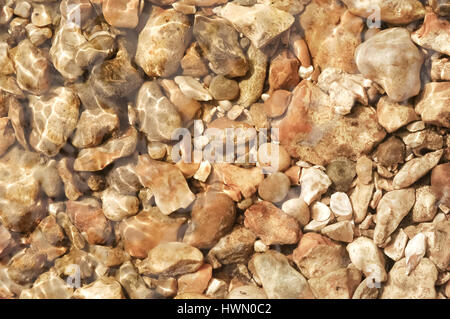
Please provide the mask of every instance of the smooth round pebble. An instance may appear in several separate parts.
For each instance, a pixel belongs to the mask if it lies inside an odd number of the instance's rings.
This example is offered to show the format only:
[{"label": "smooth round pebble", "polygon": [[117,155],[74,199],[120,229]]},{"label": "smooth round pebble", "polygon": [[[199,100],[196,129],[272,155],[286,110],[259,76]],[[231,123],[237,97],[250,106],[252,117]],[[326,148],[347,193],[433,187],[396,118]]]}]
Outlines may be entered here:
[{"label": "smooth round pebble", "polygon": [[261,198],[265,200],[270,202],[275,203],[282,201],[286,196],[289,190],[290,186],[290,180],[285,174],[278,172],[275,173],[267,177],[259,184],[258,189],[258,193]]}]

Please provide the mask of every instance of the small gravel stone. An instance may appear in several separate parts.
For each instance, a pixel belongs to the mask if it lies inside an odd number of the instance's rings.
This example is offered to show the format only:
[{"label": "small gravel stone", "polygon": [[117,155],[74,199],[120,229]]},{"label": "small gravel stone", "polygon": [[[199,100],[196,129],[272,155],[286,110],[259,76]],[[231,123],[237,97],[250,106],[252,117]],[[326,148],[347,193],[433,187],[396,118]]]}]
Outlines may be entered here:
[{"label": "small gravel stone", "polygon": [[239,93],[239,88],[238,83],[234,80],[228,79],[222,75],[218,75],[213,78],[209,86],[209,90],[211,93],[214,99],[219,100],[232,100],[238,97]]},{"label": "small gravel stone", "polygon": [[356,168],[355,163],[347,159],[343,158],[343,159],[334,160],[327,166],[326,173],[333,183],[335,190],[344,192],[348,191],[353,180],[356,175]]},{"label": "small gravel stone", "polygon": [[290,181],[288,177],[284,174],[280,172],[277,172],[272,174],[267,177],[259,184],[258,189],[258,193],[260,197],[264,200],[274,203],[280,202],[287,196],[290,186]]}]

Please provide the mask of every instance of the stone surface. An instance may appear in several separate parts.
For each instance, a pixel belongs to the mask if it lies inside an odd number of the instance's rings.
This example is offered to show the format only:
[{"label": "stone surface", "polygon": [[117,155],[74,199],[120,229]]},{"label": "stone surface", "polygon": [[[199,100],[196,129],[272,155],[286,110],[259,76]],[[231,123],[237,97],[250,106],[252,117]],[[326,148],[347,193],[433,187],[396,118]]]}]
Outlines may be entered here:
[{"label": "stone surface", "polygon": [[127,28],[135,28],[139,21],[139,11],[140,1],[138,0],[126,1],[128,0],[105,0],[102,4],[102,12],[105,19],[109,24],[116,27]]},{"label": "stone surface", "polygon": [[415,158],[407,162],[394,177],[393,182],[394,187],[397,189],[408,187],[411,185],[427,173],[437,165],[443,153],[443,150],[433,152],[429,153],[421,157]]},{"label": "stone surface", "polygon": [[366,18],[372,17],[374,13],[374,8],[379,8],[380,12],[379,12],[381,20],[394,24],[406,24],[422,18],[425,14],[425,10],[422,4],[417,0],[390,0],[386,1],[378,0],[373,1],[367,0],[360,1],[352,0],[343,0],[344,4],[349,8],[349,11],[356,15]]},{"label": "stone surface", "polygon": [[285,116],[275,123],[273,123],[273,127],[279,127],[279,138],[281,145],[285,146],[291,156],[319,165],[326,165],[334,159],[342,156],[355,161],[361,155],[367,153],[379,142],[384,138],[386,132],[377,124],[375,111],[367,107],[357,106],[350,115],[344,117],[333,113],[326,94],[310,82],[304,80],[294,89],[292,99]]},{"label": "stone surface", "polygon": [[209,90],[204,87],[204,85],[194,78],[189,76],[177,76],[173,79],[179,87],[182,93],[188,97],[198,101],[208,101],[213,99]]},{"label": "stone surface", "polygon": [[208,191],[198,195],[192,207],[191,218],[182,241],[197,248],[204,249],[210,248],[216,244],[218,240],[228,233],[232,228],[236,216],[235,205],[230,197],[223,193],[212,191]]},{"label": "stone surface", "polygon": [[214,268],[218,268],[225,265],[236,263],[247,263],[253,251],[254,244],[257,236],[250,230],[244,227],[237,227],[229,234],[222,237],[215,246],[211,248],[206,257],[206,261]]},{"label": "stone surface", "polygon": [[84,200],[86,201],[67,201],[66,206],[67,214],[72,222],[86,238],[90,244],[106,244],[111,239],[112,233],[110,222],[106,219],[100,206],[95,200],[93,202]]},{"label": "stone surface", "polygon": [[307,278],[319,278],[331,272],[347,266],[348,262],[348,256],[344,247],[334,242],[326,237],[316,233],[306,233],[301,239],[297,247],[293,253],[293,259],[299,268],[301,273]]},{"label": "stone surface", "polygon": [[2,225],[0,225],[0,257],[7,254],[10,248],[12,248],[13,241],[10,232]]},{"label": "stone surface", "polygon": [[80,179],[73,171],[73,164],[74,160],[71,158],[62,158],[58,163],[57,169],[60,176],[64,184],[64,189],[66,197],[70,200],[76,201],[79,197],[83,195],[83,185]]},{"label": "stone surface", "polygon": [[23,290],[20,295],[20,299],[70,299],[73,293],[73,289],[67,285],[67,283],[57,275],[55,271],[50,271],[45,273],[44,273],[37,278],[33,285],[30,289]]},{"label": "stone surface", "polygon": [[268,80],[270,89],[268,94],[272,94],[273,91],[281,89],[290,90],[294,89],[296,85],[300,82],[298,71],[300,63],[296,57],[288,50],[283,50],[272,59],[270,63]]},{"label": "stone surface", "polygon": [[439,19],[437,15],[432,12],[428,12],[425,16],[425,18],[421,28],[414,32],[411,36],[412,40],[416,43],[422,47],[446,54],[450,56],[450,22],[444,19]]},{"label": "stone surface", "polygon": [[374,188],[374,184],[372,183],[367,185],[361,183],[357,183],[355,188],[350,197],[354,213],[354,219],[355,223],[361,223],[366,216],[369,204],[372,197],[373,192]]},{"label": "stone surface", "polygon": [[127,261],[121,265],[116,276],[116,278],[131,299],[150,299],[154,297],[153,292],[146,285],[144,281],[135,268],[131,262]]},{"label": "stone surface", "polygon": [[409,212],[413,206],[415,201],[415,190],[411,188],[389,191],[382,197],[377,207],[376,226],[374,232],[374,241],[378,246],[382,245],[391,234],[395,231],[402,220]]},{"label": "stone surface", "polygon": [[431,187],[439,202],[448,207],[450,207],[450,163],[445,163],[436,166],[432,171],[431,176]]},{"label": "stone surface", "polygon": [[322,229],[321,228],[321,233],[336,241],[340,241],[350,243],[353,241],[354,232],[352,223],[349,221],[341,221],[328,226],[327,226]]},{"label": "stone surface", "polygon": [[136,172],[143,186],[150,188],[154,195],[156,204],[163,214],[168,215],[179,209],[188,207],[194,200],[195,196],[190,190],[184,177],[179,169],[174,165],[164,162],[153,160],[147,155],[140,155],[136,168]]},{"label": "stone surface", "polygon": [[421,115],[422,121],[427,123],[450,128],[450,103],[448,97],[450,89],[450,82],[433,82],[425,84],[424,89],[416,104],[415,111]]},{"label": "stone surface", "polygon": [[350,259],[353,265],[361,271],[363,272],[366,277],[374,280],[379,283],[387,280],[387,274],[385,270],[385,259],[382,251],[375,244],[373,240],[366,237],[359,237],[349,244],[348,244],[346,248],[349,254]]},{"label": "stone surface", "polygon": [[164,9],[154,6],[145,26],[140,33],[135,58],[136,62],[145,72],[149,76],[168,76],[176,72],[179,66],[180,61],[190,41],[190,35],[189,30],[190,26],[190,22],[187,16],[172,9]]},{"label": "stone surface", "polygon": [[178,291],[177,289],[178,294],[185,293],[195,293],[202,294],[208,286],[208,282],[211,280],[212,274],[212,269],[211,265],[207,264],[203,264],[196,272],[182,275],[178,278],[177,283]]},{"label": "stone surface", "polygon": [[291,163],[291,159],[285,148],[282,145],[273,143],[265,143],[258,146],[257,158],[259,166],[262,167],[265,173],[274,173],[278,171],[284,171],[288,169]]},{"label": "stone surface", "polygon": [[238,34],[234,28],[228,24],[225,20],[216,18],[212,19],[200,15],[196,15],[193,28],[193,33],[206,59],[210,62],[209,66],[213,72],[217,74],[232,77],[244,76],[247,72],[249,67],[247,60],[238,41]]},{"label": "stone surface", "polygon": [[9,52],[11,58],[14,63],[15,72],[18,86],[23,90],[29,91],[31,93],[37,95],[43,94],[49,90],[51,85],[51,80],[50,65],[42,50],[33,45],[30,40],[26,39],[19,43],[19,45]]},{"label": "stone surface", "polygon": [[15,136],[14,131],[10,124],[10,120],[6,117],[2,117],[1,119],[0,117],[0,156],[4,154],[11,145],[14,144],[15,140]]},{"label": "stone surface", "polygon": [[36,252],[34,249],[28,248],[23,253],[15,255],[8,269],[8,274],[11,279],[15,282],[22,285],[27,284],[32,282],[44,271],[47,264],[47,259],[45,253]]},{"label": "stone surface", "polygon": [[351,14],[340,2],[333,0],[325,1],[313,0],[306,8],[299,19],[300,25],[305,31],[305,39],[312,57],[314,66],[323,70],[329,67],[337,68],[349,73],[357,73],[357,68],[353,56],[356,48],[361,42],[361,33],[363,29],[363,20]]},{"label": "stone surface", "polygon": [[74,169],[77,171],[98,171],[103,169],[117,159],[131,155],[135,150],[137,142],[137,130],[131,127],[117,138],[112,138],[108,140],[102,145],[94,147],[82,149],[75,160],[74,165]]},{"label": "stone surface", "polygon": [[330,200],[330,207],[332,211],[339,221],[340,220],[345,220],[352,219],[352,215],[353,211],[351,203],[349,198],[347,194],[342,192],[336,192],[331,195]]},{"label": "stone surface", "polygon": [[72,90],[65,87],[59,87],[54,89],[48,94],[41,96],[30,96],[29,98],[32,111],[32,130],[29,139],[30,145],[37,151],[51,157],[57,155],[59,151],[64,145],[76,126],[78,121],[80,101],[76,95]]},{"label": "stone surface", "polygon": [[161,243],[176,241],[179,229],[185,221],[185,218],[173,218],[166,216],[159,211],[159,209],[154,207],[143,211],[132,217],[126,219],[121,222],[119,227],[121,236],[123,238],[125,249],[131,256],[139,258],[146,258],[149,251]]},{"label": "stone surface", "polygon": [[361,273],[357,269],[348,267],[350,268],[342,268],[329,273],[319,278],[312,278],[308,280],[311,289],[316,297],[322,299],[350,299],[358,286],[361,280]]},{"label": "stone surface", "polygon": [[431,57],[431,77],[432,81],[440,81],[438,80],[450,81],[450,62],[448,58],[442,57],[444,58],[439,58],[439,54],[436,54]]},{"label": "stone surface", "polygon": [[[420,187],[416,188],[416,200],[412,210],[412,222],[427,222],[432,221],[435,216],[437,212],[437,207],[436,203],[438,199],[432,190],[432,186],[425,185]],[[444,184],[443,188],[447,187]]]},{"label": "stone surface", "polygon": [[291,100],[292,96],[291,92],[286,90],[275,90],[270,96],[264,103],[264,110],[268,117],[274,118],[283,115],[287,108]]},{"label": "stone surface", "polygon": [[63,230],[57,223],[55,217],[50,215],[43,219],[38,225],[38,226],[29,237],[30,247],[34,250],[39,253],[45,254],[48,262],[51,262],[65,253],[66,253],[67,249],[64,243],[65,236]]},{"label": "stone surface", "polygon": [[408,239],[407,234],[403,231],[402,227],[395,232],[392,235],[392,239],[384,249],[384,254],[390,258],[395,261],[397,261],[404,257],[404,252]]},{"label": "stone surface", "polygon": [[402,298],[411,299],[434,299],[436,296],[436,291],[434,286],[437,279],[438,272],[434,264],[427,258],[423,258],[417,267],[408,275],[406,275],[406,260],[403,258],[395,263],[388,276],[388,280],[385,285],[381,294],[382,299]]},{"label": "stone surface", "polygon": [[386,95],[380,98],[377,104],[377,116],[378,122],[389,134],[408,124],[418,119],[417,115],[414,111],[413,107],[407,104],[403,104],[395,102],[391,100]]},{"label": "stone surface", "polygon": [[39,28],[32,24],[28,24],[25,28],[27,33],[27,35],[33,45],[38,46],[42,45],[45,42],[52,37],[53,34],[51,29],[49,28]]},{"label": "stone surface", "polygon": [[268,44],[277,36],[291,27],[295,19],[291,14],[280,10],[275,7],[263,4],[256,4],[250,7],[243,6],[232,3],[228,3],[223,7],[217,10],[217,14],[232,23],[237,30],[245,35],[252,43],[256,48],[260,48]]},{"label": "stone surface", "polygon": [[[200,53],[200,48],[197,42],[193,42],[187,50],[180,63],[183,70],[183,75],[189,76],[198,77],[204,76],[208,74],[208,68],[203,58]],[[195,28],[195,23],[194,26]]]},{"label": "stone surface", "polygon": [[110,188],[108,188],[103,192],[101,197],[102,201],[102,205],[103,211],[106,217],[110,220],[118,222],[130,216],[134,215],[138,212],[139,208],[139,199],[135,196],[126,195],[122,195],[118,192]]},{"label": "stone surface", "polygon": [[293,198],[284,202],[281,207],[284,212],[289,215],[297,219],[298,222],[301,227],[307,225],[310,220],[310,211],[308,206],[305,202],[305,201],[299,198]]},{"label": "stone surface", "polygon": [[356,174],[356,168],[355,163],[351,161],[344,157],[342,158],[334,159],[327,165],[326,169],[326,173],[332,182],[335,190],[338,191],[344,192],[348,191],[351,185]]},{"label": "stone surface", "polygon": [[405,152],[406,150],[405,145],[398,137],[393,136],[384,141],[383,143],[379,144],[374,154],[378,162],[382,165],[386,167],[391,167],[399,164],[404,163],[405,157]]},{"label": "stone surface", "polygon": [[361,156],[363,157],[358,158],[355,169],[358,177],[358,181],[366,185],[371,183],[372,179],[373,162],[370,158],[366,156]]},{"label": "stone surface", "polygon": [[266,245],[279,244],[293,244],[297,243],[301,235],[301,231],[297,222],[296,219],[286,214],[271,203],[265,201],[261,201],[253,205],[245,211],[245,216],[244,225],[255,233]]},{"label": "stone surface", "polygon": [[213,77],[209,86],[209,90],[214,98],[214,99],[219,100],[232,100],[239,96],[239,87],[237,82],[233,80],[228,79],[221,75]]},{"label": "stone surface", "polygon": [[264,290],[256,286],[250,285],[244,285],[246,286],[241,286],[233,289],[228,293],[227,299],[267,299],[267,295],[265,294]]},{"label": "stone surface", "polygon": [[187,244],[178,242],[168,242],[166,243],[161,243],[150,251],[147,258],[142,261],[138,266],[139,273],[146,275],[153,275],[172,276],[195,272],[203,265],[203,256],[200,250]]},{"label": "stone surface", "polygon": [[254,269],[254,273],[261,281],[264,291],[269,299],[314,299],[314,296],[306,279],[290,265],[288,259],[282,254],[272,250],[262,254],[255,254],[250,263],[250,269]]}]

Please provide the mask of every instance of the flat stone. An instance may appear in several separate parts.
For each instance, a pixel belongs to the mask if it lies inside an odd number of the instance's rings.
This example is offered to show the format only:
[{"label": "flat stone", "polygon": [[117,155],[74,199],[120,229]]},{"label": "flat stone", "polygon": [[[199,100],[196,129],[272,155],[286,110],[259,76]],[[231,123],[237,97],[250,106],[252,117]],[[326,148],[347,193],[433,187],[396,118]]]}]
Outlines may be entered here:
[{"label": "flat stone", "polygon": [[329,67],[340,69],[348,73],[357,73],[357,68],[353,56],[356,48],[361,42],[361,33],[363,29],[363,19],[353,15],[338,1],[326,1],[312,0],[301,15],[299,19],[300,25],[305,31],[305,39],[312,57],[315,69],[319,68],[323,70]]},{"label": "flat stone", "polygon": [[100,146],[82,149],[75,160],[74,165],[74,169],[77,171],[98,171],[103,169],[117,159],[131,155],[135,150],[137,143],[137,137],[138,133],[134,127],[131,127],[121,135],[116,138],[113,137]]},{"label": "flat stone", "polygon": [[161,243],[150,251],[147,258],[142,261],[138,266],[139,273],[146,275],[151,275],[172,276],[195,272],[203,265],[203,256],[200,250],[187,244],[178,242],[168,242],[166,243]]},{"label": "flat stone", "polygon": [[30,96],[29,99],[32,112],[32,130],[29,139],[30,144],[35,150],[44,154],[50,157],[57,155],[59,151],[65,144],[75,128],[77,124],[79,113],[80,102],[76,94],[72,90],[65,87],[59,87],[54,89],[48,94],[41,96]]},{"label": "flat stone", "polygon": [[423,18],[425,14],[425,9],[419,0],[390,0],[386,1],[380,0],[365,0],[361,1],[353,0],[343,0],[344,3],[353,14],[366,18],[372,17],[374,11],[374,7],[379,8],[380,12],[379,12],[381,20],[393,24],[406,24]]},{"label": "flat stone", "polygon": [[450,82],[433,82],[425,84],[424,89],[416,104],[415,111],[421,115],[422,121],[431,124],[450,128],[450,103],[447,97],[448,97],[450,89]]},{"label": "flat stone", "polygon": [[255,254],[250,263],[250,269],[254,269],[253,273],[257,275],[261,282],[264,290],[268,298],[275,299],[314,299],[314,295],[311,290],[307,281],[303,276],[290,265],[288,259],[282,254],[272,250],[262,254]]},{"label": "flat stone", "polygon": [[190,35],[189,30],[190,26],[190,22],[187,16],[172,9],[163,9],[153,5],[150,16],[147,21],[145,26],[140,33],[137,48],[135,60],[138,65],[143,69],[148,76],[169,76],[176,72],[179,66],[182,57],[190,41]]},{"label": "flat stone", "polygon": [[256,48],[260,48],[266,45],[277,36],[291,27],[295,20],[292,15],[275,7],[263,4],[256,4],[250,7],[242,6],[232,3],[227,3],[225,6],[216,10],[217,14],[232,23],[237,30],[245,35],[252,43]]},{"label": "flat stone", "polygon": [[198,194],[191,211],[191,219],[186,230],[183,240],[183,242],[198,248],[203,249],[210,248],[216,244],[218,240],[228,233],[232,228],[236,216],[235,205],[232,199],[225,194],[214,191],[207,191],[203,193]]},{"label": "flat stone", "polygon": [[328,238],[319,234],[311,232],[312,233],[306,233],[301,239],[297,247],[293,253],[293,260],[299,268],[301,273],[307,278],[318,278],[338,269],[347,267],[349,260],[344,247],[334,242]]},{"label": "flat stone", "polygon": [[213,266],[214,269],[226,265],[236,263],[247,263],[253,251],[254,243],[256,239],[256,235],[249,229],[242,227],[237,227],[230,234],[223,236],[213,248],[211,248],[206,257],[206,261]]},{"label": "flat stone", "polygon": [[180,227],[185,222],[185,218],[172,218],[161,213],[158,208],[154,207],[143,211],[134,216],[126,219],[120,223],[119,230],[124,242],[125,250],[132,256],[138,258],[146,258],[149,251],[161,243],[167,242],[176,241]]},{"label": "flat stone", "polygon": [[427,173],[437,165],[443,153],[443,150],[438,150],[440,151],[431,152],[421,157],[415,158],[407,162],[394,177],[393,182],[394,188],[398,189],[408,187],[411,185]]},{"label": "flat stone", "polygon": [[411,188],[389,191],[383,196],[378,204],[377,209],[376,225],[374,232],[374,241],[378,246],[382,245],[391,234],[395,231],[402,220],[409,212],[413,206],[415,201],[415,190]]},{"label": "flat stone", "polygon": [[421,28],[416,31],[411,35],[411,39],[416,43],[422,47],[446,54],[450,56],[450,22],[444,19],[439,19],[437,15],[432,12],[428,12],[425,16],[425,18]]},{"label": "flat stone", "polygon": [[395,102],[403,101],[418,94],[421,87],[420,72],[424,59],[422,54],[412,41],[408,29],[396,27],[383,30],[359,45],[355,52],[355,60],[359,70],[364,77],[372,80],[382,86],[391,100]]},{"label": "flat stone", "polygon": [[303,81],[294,89],[292,100],[284,117],[274,123],[272,127],[278,127],[280,144],[284,146],[292,157],[301,159],[317,165],[326,165],[338,157],[345,157],[351,160],[355,160],[363,154],[370,152],[373,147],[384,138],[386,132],[377,124],[375,111],[368,107],[356,106],[351,114],[344,116],[334,114],[326,96],[318,87],[307,81]]},{"label": "flat stone", "polygon": [[245,216],[244,225],[255,233],[266,245],[279,244],[293,244],[297,243],[301,235],[301,231],[296,219],[285,213],[269,202],[262,201],[253,205],[245,211]]},{"label": "flat stone", "polygon": [[147,155],[140,155],[136,168],[136,172],[138,175],[142,185],[151,189],[155,197],[156,204],[163,214],[168,215],[179,209],[188,207],[195,200],[195,195],[191,192],[185,179],[180,170],[174,165],[164,162],[153,160]]},{"label": "flat stone", "polygon": [[111,239],[112,233],[110,222],[105,217],[99,204],[93,205],[95,202],[93,203],[85,201],[66,201],[66,211],[73,224],[83,233],[90,244],[105,244]]},{"label": "flat stone", "polygon": [[418,115],[414,112],[414,108],[411,105],[398,103],[393,101],[386,96],[380,98],[377,104],[377,116],[378,122],[389,134],[408,124],[414,121],[418,120]]},{"label": "flat stone", "polygon": [[423,258],[415,269],[408,275],[406,275],[406,264],[405,257],[395,263],[388,276],[388,280],[384,286],[383,290],[380,297],[383,299],[401,298],[414,299],[432,299],[436,298],[436,291],[434,286],[438,276],[438,272],[434,264],[427,258]]}]

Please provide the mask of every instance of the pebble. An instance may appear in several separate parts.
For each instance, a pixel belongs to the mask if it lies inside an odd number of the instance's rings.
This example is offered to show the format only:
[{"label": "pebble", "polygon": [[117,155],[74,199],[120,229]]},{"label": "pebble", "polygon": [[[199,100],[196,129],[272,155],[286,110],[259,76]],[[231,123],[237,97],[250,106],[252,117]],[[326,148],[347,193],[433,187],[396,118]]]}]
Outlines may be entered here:
[{"label": "pebble", "polygon": [[415,111],[422,116],[420,117],[425,123],[450,128],[450,120],[447,115],[450,109],[450,103],[448,98],[450,90],[450,82],[431,82],[424,85],[423,91],[416,104]]},{"label": "pebble", "polygon": [[408,187],[411,185],[427,173],[437,165],[443,153],[443,150],[438,150],[440,151],[431,152],[421,157],[412,159],[405,164],[395,176],[393,180],[393,186],[397,189]]},{"label": "pebble", "polygon": [[290,102],[293,94],[289,91],[283,90],[274,90],[270,96],[264,103],[264,110],[268,117],[275,118],[283,115],[287,108]]},{"label": "pebble", "polygon": [[39,28],[32,24],[28,24],[25,28],[29,39],[34,46],[39,46],[52,37],[53,34],[51,29],[49,28]]},{"label": "pebble", "polygon": [[431,187],[439,202],[445,206],[450,207],[450,163],[445,163],[436,166],[432,171],[431,176]]},{"label": "pebble", "polygon": [[258,164],[263,168],[264,172],[272,173],[279,171],[284,171],[289,168],[291,160],[290,156],[286,150],[283,146],[279,144],[269,143],[264,143],[259,146],[257,156],[258,160]]},{"label": "pebble", "polygon": [[198,42],[193,42],[189,48],[186,51],[180,63],[183,70],[183,75],[187,76],[200,77],[204,76],[208,74],[208,68],[206,65],[204,60],[200,54],[200,48]]},{"label": "pebble", "polygon": [[365,18],[372,17],[374,6],[380,10],[380,17],[382,21],[393,24],[406,24],[422,18],[425,14],[425,10],[422,4],[417,0],[391,0],[387,1],[377,0],[374,1],[370,0],[359,1],[355,0],[342,0],[353,14],[358,15]]},{"label": "pebble", "polygon": [[177,240],[179,229],[186,219],[182,217],[174,218],[165,215],[160,212],[158,208],[153,207],[149,209],[141,211],[136,215],[123,220],[122,221],[119,226],[120,234],[123,239],[125,250],[132,256],[138,258],[146,258],[149,251],[161,243],[173,241]]},{"label": "pebble", "polygon": [[288,215],[269,202],[265,201],[261,201],[248,208],[245,213],[244,225],[255,233],[266,245],[279,244],[293,244],[297,243],[301,235],[301,230],[295,218]]},{"label": "pebble", "polygon": [[234,80],[228,79],[222,75],[216,75],[211,81],[209,86],[209,90],[216,101],[217,100],[232,100],[238,97],[239,93],[239,87],[238,83]]},{"label": "pebble", "polygon": [[212,191],[208,191],[203,193],[197,194],[196,199],[192,207],[191,215],[191,219],[186,230],[183,240],[183,242],[200,249],[207,249],[212,247],[224,236],[229,233],[235,220],[236,214],[235,205],[230,197],[223,193]]},{"label": "pebble", "polygon": [[361,273],[354,267],[349,267],[347,268],[342,268],[331,272],[319,278],[312,278],[308,280],[311,289],[316,297],[322,299],[350,299],[361,281]]},{"label": "pebble", "polygon": [[15,143],[15,136],[13,128],[9,125],[10,121],[8,118],[4,117],[3,116],[0,120],[0,156],[4,154],[11,145]]},{"label": "pebble", "polygon": [[261,254],[255,254],[251,261],[249,263],[249,267],[252,271],[261,281],[264,291],[268,298],[273,299],[314,299],[314,296],[305,277],[293,268],[289,263],[287,257],[280,253],[270,249],[268,252]]},{"label": "pebble", "polygon": [[424,59],[421,53],[411,40],[409,31],[403,28],[397,27],[383,30],[359,45],[355,52],[355,60],[359,70],[364,77],[372,80],[382,86],[391,100],[395,102],[403,101],[418,94],[421,86],[420,75],[420,71]]},{"label": "pebble", "polygon": [[22,285],[32,283],[44,270],[47,264],[46,254],[38,252],[30,248],[28,248],[21,253],[16,254],[10,263],[7,271],[9,276],[12,280],[18,284]]},{"label": "pebble", "polygon": [[7,254],[12,247],[13,241],[10,232],[2,225],[0,225],[0,257]]},{"label": "pebble", "polygon": [[332,183],[329,177],[321,170],[315,167],[309,168],[303,168],[300,179],[301,188],[302,188],[300,196],[305,202],[308,206],[314,201],[320,198],[320,196],[326,192]]},{"label": "pebble", "polygon": [[332,224],[321,229],[321,234],[328,236],[331,239],[338,241],[350,243],[353,241],[354,231],[353,229],[354,225],[349,221],[339,221],[339,222]]},{"label": "pebble", "polygon": [[306,68],[311,66],[311,58],[310,56],[308,47],[305,41],[301,36],[297,34],[293,34],[290,38],[290,46],[294,54],[300,62],[302,67]]},{"label": "pebble", "polygon": [[316,233],[306,233],[301,239],[297,247],[293,253],[293,259],[295,263],[299,268],[300,272],[307,278],[318,278],[341,268],[345,268],[348,264],[348,257],[344,247],[334,242],[326,237]]},{"label": "pebble", "polygon": [[102,12],[105,19],[109,24],[116,27],[125,28],[135,28],[139,22],[140,0],[134,0],[130,1],[126,0],[104,0],[102,3]]},{"label": "pebble", "polygon": [[30,3],[24,1],[22,2],[18,2],[15,7],[14,10],[14,14],[20,17],[25,18],[29,18],[30,16],[32,7]]},{"label": "pebble", "polygon": [[403,103],[399,103],[392,101],[388,96],[384,96],[380,98],[377,104],[377,119],[379,124],[389,133],[394,132],[408,124],[418,119],[418,117],[411,105]]},{"label": "pebble", "polygon": [[440,19],[434,12],[428,12],[425,16],[424,21],[421,28],[411,34],[411,38],[415,43],[424,48],[433,50],[445,54],[450,55],[450,22],[444,19]]},{"label": "pebble", "polygon": [[245,35],[252,43],[258,49],[268,44],[277,36],[291,27],[295,20],[292,15],[275,7],[264,4],[255,4],[252,6],[243,6],[232,3],[227,3],[225,6],[214,9],[216,14],[230,22],[237,30]]},{"label": "pebble", "polygon": [[269,89],[269,94],[272,95],[274,91],[281,89],[288,90],[294,89],[296,85],[300,82],[298,71],[300,63],[296,57],[288,50],[283,50],[271,60],[269,70],[269,74],[268,78],[270,90]]},{"label": "pebble", "polygon": [[121,285],[131,299],[151,299],[155,297],[153,292],[146,285],[144,281],[130,261],[125,261],[120,267],[116,275],[116,279]]},{"label": "pebble", "polygon": [[203,265],[203,256],[200,250],[187,244],[178,242],[169,242],[165,243],[162,243],[149,251],[147,258],[142,261],[138,266],[139,274],[149,275],[172,276],[180,275],[197,271]]},{"label": "pebble", "polygon": [[448,58],[439,58],[440,54],[436,54],[431,56],[431,78],[433,82],[435,82],[441,80],[449,81],[450,79],[450,62]]},{"label": "pebble", "polygon": [[376,225],[374,233],[374,241],[376,245],[381,246],[394,231],[395,231],[402,220],[409,212],[413,206],[415,201],[415,190],[411,188],[389,191],[382,197],[377,207]]},{"label": "pebble", "polygon": [[359,237],[347,245],[347,250],[352,264],[356,266],[359,270],[363,272],[366,277],[372,279],[378,283],[383,282],[387,280],[387,274],[385,270],[385,259],[382,251],[375,244],[372,239],[365,237]]},{"label": "pebble", "polygon": [[213,99],[210,92],[198,81],[192,77],[188,76],[177,76],[173,79],[179,87],[182,93],[186,96],[195,100],[200,101],[208,101]]},{"label": "pebble", "polygon": [[326,173],[333,183],[335,190],[339,191],[344,192],[348,191],[351,185],[356,174],[356,168],[355,163],[345,158],[340,158],[342,159],[337,159],[332,161],[327,165],[326,169]]},{"label": "pebble", "polygon": [[123,195],[116,191],[111,188],[107,188],[101,195],[103,212],[108,219],[113,221],[118,222],[130,216],[134,215],[138,212],[139,208],[139,199],[135,196]]},{"label": "pebble", "polygon": [[293,198],[288,200],[283,203],[281,209],[287,214],[293,217],[297,220],[300,225],[300,227],[303,227],[309,223],[310,219],[310,210],[308,206],[303,199],[297,198]]},{"label": "pebble", "polygon": [[432,299],[436,298],[435,282],[437,281],[438,272],[434,264],[427,258],[423,258],[414,270],[408,275],[406,275],[406,259],[404,258],[395,263],[388,275],[388,279],[384,287],[380,297],[383,299],[401,298],[412,299]]},{"label": "pebble", "polygon": [[[249,69],[247,75],[239,81],[240,96],[237,103],[247,108],[257,101],[258,101],[262,94],[265,80],[266,76],[267,65],[268,59],[267,55],[261,50],[252,45],[251,44],[247,52],[248,57]],[[253,109],[251,107],[250,111]],[[255,126],[257,125],[255,122]]]},{"label": "pebble", "polygon": [[75,290],[73,297],[75,299],[125,299],[120,283],[111,277],[100,277],[99,279],[89,284]]},{"label": "pebble", "polygon": [[352,219],[353,211],[351,203],[349,198],[347,194],[342,192],[336,192],[331,195],[330,202],[330,207],[333,212],[339,221],[344,220]]},{"label": "pebble", "polygon": [[421,260],[424,256],[426,251],[426,238],[423,233],[419,233],[410,240],[406,246],[404,251],[405,255],[406,269],[406,275],[409,275],[417,266]]},{"label": "pebble", "polygon": [[38,4],[34,3],[33,6],[33,10],[31,16],[31,20],[32,24],[38,27],[44,27],[49,25],[52,24],[52,14],[48,8],[43,4]]},{"label": "pebble", "polygon": [[395,232],[393,233],[391,237],[391,241],[384,248],[384,254],[394,261],[398,261],[402,258],[404,257],[405,248],[407,244],[408,240],[408,237],[401,227]]},{"label": "pebble", "polygon": [[385,167],[391,167],[398,164],[404,163],[405,159],[405,145],[398,137],[392,136],[378,146],[375,152],[375,155],[379,163]]},{"label": "pebble", "polygon": [[21,299],[70,299],[73,294],[73,289],[67,285],[66,281],[60,278],[55,271],[49,271],[44,273],[38,277],[31,288],[22,290],[22,291],[19,297]]},{"label": "pebble", "polygon": [[201,15],[196,15],[193,28],[193,34],[206,59],[210,62],[209,66],[214,73],[225,76],[232,77],[237,77],[244,76],[249,69],[249,64],[239,44],[237,31],[224,20],[216,18],[212,19]]},{"label": "pebble", "polygon": [[[163,214],[168,215],[179,209],[188,207],[194,200],[195,196],[189,188],[187,183],[182,173],[175,165],[164,162],[153,160],[147,155],[140,155],[138,161],[136,168],[136,172],[142,185],[151,189],[155,197],[156,204]],[[170,183],[166,182],[170,180]]]},{"label": "pebble", "polygon": [[275,203],[281,202],[287,195],[290,188],[290,181],[288,177],[284,174],[280,172],[276,172],[266,177],[258,186],[258,194],[263,200]]},{"label": "pebble", "polygon": [[201,294],[205,291],[208,286],[208,284],[212,277],[212,269],[211,265],[207,264],[203,264],[196,272],[182,275],[178,278],[177,282],[178,290],[178,294],[185,293],[196,293]]},{"label": "pebble", "polygon": [[413,207],[412,212],[412,221],[418,223],[423,222],[427,222],[432,221],[435,216],[437,212],[437,198],[432,190],[432,186],[425,185],[420,187],[416,188],[416,200]]},{"label": "pebble", "polygon": [[149,76],[169,76],[176,72],[179,66],[180,61],[190,41],[190,22],[188,16],[185,15],[172,9],[163,9],[153,5],[150,16],[147,21],[145,26],[139,34],[136,52],[135,61],[145,72]]},{"label": "pebble", "polygon": [[119,136],[115,138],[111,138],[101,145],[83,149],[79,152],[77,157],[74,162],[74,169],[77,171],[89,172],[96,171],[100,171],[118,159],[129,156],[135,151],[138,137],[138,133],[134,127],[131,127]]},{"label": "pebble", "polygon": [[215,269],[227,265],[238,263],[247,263],[252,254],[256,239],[256,235],[250,230],[244,227],[235,227],[232,232],[222,237],[218,242],[208,253],[205,260]]}]

